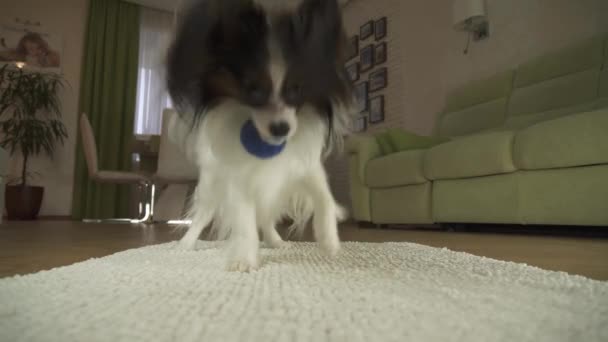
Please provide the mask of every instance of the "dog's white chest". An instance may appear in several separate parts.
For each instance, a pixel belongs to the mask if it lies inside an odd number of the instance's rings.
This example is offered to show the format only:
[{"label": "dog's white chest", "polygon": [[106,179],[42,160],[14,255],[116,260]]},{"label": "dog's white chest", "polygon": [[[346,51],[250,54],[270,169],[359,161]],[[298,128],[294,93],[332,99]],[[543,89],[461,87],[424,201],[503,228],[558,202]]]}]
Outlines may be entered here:
[{"label": "dog's white chest", "polygon": [[199,176],[198,193],[208,198],[218,212],[226,211],[236,203],[246,202],[252,204],[259,220],[275,220],[290,207],[293,198],[301,197],[306,192],[304,183],[306,178],[312,171],[320,168],[321,158],[326,130],[323,122],[318,115],[303,115],[299,120],[298,130],[286,143],[284,150],[273,158],[261,159],[249,153],[242,145],[240,138],[241,129],[250,116],[246,109],[222,112],[216,111],[211,113],[203,119],[196,135],[195,147]]}]

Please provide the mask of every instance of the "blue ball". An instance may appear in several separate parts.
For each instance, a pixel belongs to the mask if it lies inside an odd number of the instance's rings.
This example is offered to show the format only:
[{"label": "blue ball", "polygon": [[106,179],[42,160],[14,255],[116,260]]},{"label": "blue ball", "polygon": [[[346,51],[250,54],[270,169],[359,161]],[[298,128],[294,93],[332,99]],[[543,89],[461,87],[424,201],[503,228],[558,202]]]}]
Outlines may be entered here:
[{"label": "blue ball", "polygon": [[256,157],[262,159],[269,159],[281,153],[285,146],[285,143],[278,145],[269,144],[261,138],[252,120],[247,120],[244,124],[241,130],[240,139],[241,139],[241,143],[247,152]]}]

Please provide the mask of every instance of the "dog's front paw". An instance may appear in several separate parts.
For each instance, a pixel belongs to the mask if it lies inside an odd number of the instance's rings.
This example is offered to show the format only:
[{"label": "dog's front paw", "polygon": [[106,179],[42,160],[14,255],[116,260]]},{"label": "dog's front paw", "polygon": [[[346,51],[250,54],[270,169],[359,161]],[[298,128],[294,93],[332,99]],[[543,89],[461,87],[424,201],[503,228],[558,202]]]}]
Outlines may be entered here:
[{"label": "dog's front paw", "polygon": [[335,257],[338,253],[340,249],[340,241],[338,237],[336,236],[328,235],[330,236],[325,236],[319,239],[318,242],[321,248],[322,252],[326,255],[330,257]]},{"label": "dog's front paw", "polygon": [[227,265],[227,270],[231,272],[248,272],[256,270],[258,267],[257,261],[248,260],[244,259],[240,259],[236,260],[229,260],[228,264]]},{"label": "dog's front paw", "polygon": [[279,239],[264,240],[264,247],[269,248],[276,249],[287,248],[290,246],[289,242],[283,240],[279,238]]},{"label": "dog's front paw", "polygon": [[196,245],[197,239],[193,239],[183,238],[178,242],[177,247],[177,248],[181,250],[192,251],[196,249]]},{"label": "dog's front paw", "polygon": [[336,207],[336,217],[338,222],[343,222],[347,220],[349,216],[349,213],[347,209],[342,206],[337,204]]}]

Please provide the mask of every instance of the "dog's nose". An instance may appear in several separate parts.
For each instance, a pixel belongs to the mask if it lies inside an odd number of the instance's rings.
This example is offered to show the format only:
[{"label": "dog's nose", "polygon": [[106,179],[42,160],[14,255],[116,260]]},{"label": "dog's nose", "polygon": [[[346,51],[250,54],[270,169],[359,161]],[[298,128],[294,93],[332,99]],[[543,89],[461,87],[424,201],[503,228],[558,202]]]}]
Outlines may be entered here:
[{"label": "dog's nose", "polygon": [[269,128],[272,135],[277,138],[284,137],[289,133],[290,129],[290,127],[288,123],[284,121],[279,121],[281,122],[274,122],[270,124]]}]

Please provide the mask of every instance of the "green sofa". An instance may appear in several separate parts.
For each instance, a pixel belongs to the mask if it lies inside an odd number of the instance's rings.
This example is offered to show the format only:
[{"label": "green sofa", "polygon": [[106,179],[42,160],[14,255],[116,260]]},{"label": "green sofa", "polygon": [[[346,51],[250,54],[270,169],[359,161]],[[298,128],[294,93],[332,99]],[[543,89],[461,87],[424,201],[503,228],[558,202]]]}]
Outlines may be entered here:
[{"label": "green sofa", "polygon": [[353,215],[356,220],[384,224],[476,223],[608,226],[608,37],[596,37],[569,48],[542,56],[497,75],[462,86],[448,94],[444,109],[439,115],[435,134],[450,140],[425,149],[402,149],[394,153],[383,152],[376,136],[353,136],[347,142]]}]

